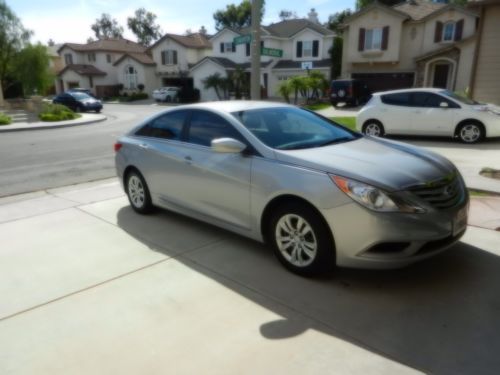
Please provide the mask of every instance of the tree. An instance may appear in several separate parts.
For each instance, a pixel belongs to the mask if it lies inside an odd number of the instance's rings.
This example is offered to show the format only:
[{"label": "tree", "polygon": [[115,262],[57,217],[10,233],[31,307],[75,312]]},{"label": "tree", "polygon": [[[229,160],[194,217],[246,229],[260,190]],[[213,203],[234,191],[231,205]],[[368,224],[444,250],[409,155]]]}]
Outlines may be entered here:
[{"label": "tree", "polygon": [[297,13],[293,11],[284,9],[282,10],[281,10],[279,14],[279,19],[280,17],[281,21],[285,21],[285,20],[298,18]]},{"label": "tree", "polygon": [[14,59],[15,67],[13,71],[13,75],[16,80],[21,83],[24,95],[37,94],[44,94],[49,87],[53,84],[54,79],[54,75],[50,72],[49,65],[50,58],[48,54],[47,47],[39,43],[34,45],[30,44],[26,45],[21,51],[17,53]]},{"label": "tree", "polygon": [[[219,31],[226,27],[235,29],[239,29],[251,26],[251,2],[248,0],[244,0],[238,5],[231,4],[227,5],[225,10],[218,10],[212,15],[216,23],[215,27],[217,31]],[[264,0],[262,3],[261,16],[261,20],[264,13]]]},{"label": "tree", "polygon": [[213,88],[214,89],[219,100],[222,98],[220,94],[219,90],[223,84],[224,77],[223,79],[219,73],[215,73],[213,74],[208,76],[203,80],[204,88],[207,89]]},{"label": "tree", "polygon": [[95,41],[92,37],[88,37],[90,38],[87,38],[87,44],[91,43]]},{"label": "tree", "polygon": [[55,43],[53,39],[49,39],[47,43],[48,46],[50,47],[55,46]]},{"label": "tree", "polygon": [[341,33],[341,26],[346,18],[347,18],[352,15],[352,13],[351,9],[345,9],[345,10],[338,12],[335,13],[329,16],[327,24],[325,26],[331,30],[339,34]]},{"label": "tree", "polygon": [[392,6],[402,2],[400,1],[402,0],[356,0],[356,9],[359,10],[365,8],[365,7],[370,5],[375,2],[388,6]]},{"label": "tree", "polygon": [[333,41],[333,45],[329,52],[330,52],[332,64],[331,75],[331,79],[337,79],[341,74],[342,57],[343,49],[343,38],[336,36]]},{"label": "tree", "polygon": [[307,95],[306,91],[308,86],[307,85],[307,77],[305,76],[293,76],[288,82],[289,86],[290,84],[290,88],[294,93],[294,104],[296,105],[298,101],[298,96],[300,92],[301,96],[307,97]]},{"label": "tree", "polygon": [[290,103],[290,95],[292,91],[292,90],[291,86],[288,81],[283,81],[278,87],[278,91],[281,96],[283,96],[283,97],[287,103]]},{"label": "tree", "polygon": [[25,44],[29,42],[32,32],[24,28],[20,20],[6,4],[3,0],[0,0],[0,105],[3,105],[3,89],[7,89],[9,85],[7,82],[7,78],[13,74],[13,68],[15,67],[14,58],[17,53],[23,48]]},{"label": "tree", "polygon": [[116,20],[111,18],[110,14],[103,13],[100,18],[96,19],[95,23],[91,25],[91,29],[93,30],[95,35],[97,39],[118,38],[123,38],[123,27],[120,26]]},{"label": "tree", "polygon": [[135,16],[127,18],[127,26],[137,38],[138,42],[144,46],[149,46],[153,42],[160,38],[162,33],[161,29],[159,25],[155,24],[157,16],[153,13],[148,11],[144,8],[140,8],[135,11]]},{"label": "tree", "polygon": [[202,25],[199,30],[198,33],[199,33],[206,36],[207,34],[207,28],[206,30],[205,26]]}]

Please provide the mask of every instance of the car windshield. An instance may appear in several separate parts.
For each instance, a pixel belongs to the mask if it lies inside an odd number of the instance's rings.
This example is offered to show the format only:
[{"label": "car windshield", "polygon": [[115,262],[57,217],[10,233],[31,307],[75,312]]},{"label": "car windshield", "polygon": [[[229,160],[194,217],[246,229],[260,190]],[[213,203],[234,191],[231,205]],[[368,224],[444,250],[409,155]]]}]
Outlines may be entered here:
[{"label": "car windshield", "polygon": [[350,141],[360,137],[361,136],[337,124],[306,110],[290,107],[278,107],[274,108],[269,108],[246,110],[231,113],[261,141],[268,146],[274,148],[282,150],[290,150],[320,147],[328,145]]},{"label": "car windshield", "polygon": [[83,93],[79,92],[72,92],[70,95],[74,97],[75,99],[79,100],[83,100],[91,98],[88,94]]},{"label": "car windshield", "polygon": [[442,90],[444,91],[440,91],[440,93],[451,98],[460,102],[464,104],[471,105],[481,104],[469,98],[457,94],[451,91],[447,90]]}]

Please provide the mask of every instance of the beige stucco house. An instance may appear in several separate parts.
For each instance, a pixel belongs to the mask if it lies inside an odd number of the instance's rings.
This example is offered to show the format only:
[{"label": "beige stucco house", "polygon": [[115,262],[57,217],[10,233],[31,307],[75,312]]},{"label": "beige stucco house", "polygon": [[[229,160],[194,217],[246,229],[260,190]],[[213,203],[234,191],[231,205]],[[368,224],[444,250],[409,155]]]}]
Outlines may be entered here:
[{"label": "beige stucco house", "polygon": [[474,11],[453,5],[421,0],[409,0],[389,8],[377,2],[354,14],[345,21],[343,32],[344,42],[342,64],[342,77],[347,78],[357,78],[366,82],[372,91],[411,87],[440,87],[456,91],[466,91],[470,84],[471,71],[477,35],[478,16]]},{"label": "beige stucco house", "polygon": [[468,8],[479,12],[480,18],[478,29],[478,41],[476,46],[472,69],[470,89],[470,93],[471,97],[478,101],[492,103],[500,105],[500,4],[500,0],[477,0],[468,2]]},{"label": "beige stucco house", "polygon": [[[118,85],[125,80],[125,70],[119,71],[116,66],[115,63],[123,58],[124,54],[135,55],[144,55],[146,48],[137,43],[121,38],[111,38],[91,42],[86,44],[65,43],[58,49],[58,53],[61,57],[63,65],[62,69],[58,74],[57,92],[62,92],[74,87],[88,88],[98,96],[107,96],[116,95]],[[126,88],[135,90],[138,83],[145,83],[138,80],[139,71],[132,71],[132,74],[127,75],[128,80]]]}]

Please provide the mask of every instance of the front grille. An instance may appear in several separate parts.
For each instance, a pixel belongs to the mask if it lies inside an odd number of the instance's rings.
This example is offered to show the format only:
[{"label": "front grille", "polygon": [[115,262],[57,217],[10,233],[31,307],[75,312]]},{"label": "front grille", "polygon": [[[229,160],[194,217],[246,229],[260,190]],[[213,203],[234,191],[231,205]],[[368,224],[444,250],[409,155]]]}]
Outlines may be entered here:
[{"label": "front grille", "polygon": [[446,209],[457,205],[462,202],[464,195],[464,190],[460,179],[455,175],[452,180],[444,180],[439,182],[435,182],[426,186],[421,186],[410,188],[409,191],[432,206],[438,209]]}]

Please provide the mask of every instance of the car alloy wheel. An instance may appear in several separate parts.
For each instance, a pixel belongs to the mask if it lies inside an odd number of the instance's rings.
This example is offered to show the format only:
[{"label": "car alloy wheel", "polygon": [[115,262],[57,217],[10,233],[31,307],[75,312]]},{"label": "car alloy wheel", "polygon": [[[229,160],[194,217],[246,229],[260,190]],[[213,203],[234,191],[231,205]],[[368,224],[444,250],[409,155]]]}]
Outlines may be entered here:
[{"label": "car alloy wheel", "polygon": [[332,269],[335,265],[335,253],[333,240],[329,228],[316,211],[311,207],[305,204],[296,202],[292,205],[284,205],[279,207],[275,210],[271,219],[267,238],[272,243],[276,256],[285,267],[291,271],[300,275],[307,276],[312,276],[321,274]]},{"label": "car alloy wheel", "polygon": [[379,137],[383,135],[383,132],[382,127],[379,123],[375,122],[369,122],[364,126],[363,133],[370,136]]},{"label": "car alloy wheel", "polygon": [[285,259],[293,265],[297,267],[303,267],[307,266],[313,262],[317,254],[317,244],[316,237],[309,223],[303,218],[295,214],[287,214],[278,221],[275,231],[275,236],[278,248]]},{"label": "car alloy wheel", "polygon": [[139,173],[135,172],[130,172],[127,178],[126,189],[129,200],[132,207],[136,212],[144,214],[150,212],[152,208],[151,200],[148,188],[143,178]]},{"label": "car alloy wheel", "polygon": [[470,124],[464,124],[464,125],[460,127],[459,133],[459,137],[462,142],[467,143],[475,143],[482,139],[483,137],[483,132],[482,128],[478,125],[473,123],[468,123]]}]

